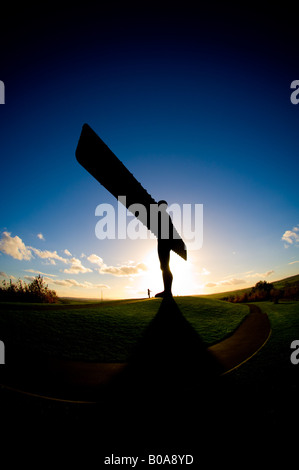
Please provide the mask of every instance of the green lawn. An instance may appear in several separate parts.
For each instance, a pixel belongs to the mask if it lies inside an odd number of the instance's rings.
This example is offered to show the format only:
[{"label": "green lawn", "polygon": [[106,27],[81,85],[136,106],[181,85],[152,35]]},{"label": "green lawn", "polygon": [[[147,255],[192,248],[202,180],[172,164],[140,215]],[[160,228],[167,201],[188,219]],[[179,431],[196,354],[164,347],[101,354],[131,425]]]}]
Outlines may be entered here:
[{"label": "green lawn", "polygon": [[[46,304],[22,304],[2,303],[0,317],[0,339],[5,342],[19,347],[69,359],[102,362],[125,362],[137,341],[141,339],[146,328],[157,313],[161,302],[160,299],[143,300],[114,301],[100,303],[84,302],[44,305]],[[198,333],[203,341],[209,345],[219,341],[234,330],[249,311],[245,305],[228,303],[211,299],[195,297],[176,297],[175,300],[183,315]]]},{"label": "green lawn", "polygon": [[[121,362],[126,361],[134,346],[142,337],[147,327],[157,314],[161,301],[160,299],[101,302],[71,302],[58,305],[2,303],[0,307],[0,339],[5,343],[31,350],[69,359],[103,362]],[[272,333],[269,341],[259,354],[240,369],[239,375],[252,374],[251,364],[258,363],[256,374],[263,373],[264,369],[270,368],[269,364],[293,370],[289,359],[291,342],[295,339],[299,339],[299,302],[281,302],[276,305],[271,302],[263,302],[257,303],[263,311],[268,314],[271,323]],[[175,301],[184,316],[207,345],[216,343],[232,332],[249,312],[247,305],[230,303],[206,297],[176,297]]]},{"label": "green lawn", "polygon": [[[293,340],[299,339],[299,301],[284,301],[277,304],[270,302],[259,302],[254,304],[259,306],[263,312],[267,314],[269,318],[271,326],[271,335],[268,342],[260,352],[250,361],[241,368],[239,370],[237,374],[242,379],[247,380],[247,376],[251,378],[254,370],[254,376],[260,381],[268,380],[267,377],[282,379],[282,374],[286,376],[296,374],[298,377],[299,367],[293,365],[290,360],[291,351],[290,346]],[[279,370],[279,374],[274,372]]]},{"label": "green lawn", "polygon": [[[292,340],[299,339],[299,302],[280,302],[276,305],[271,302],[260,302],[256,304],[269,316],[272,330],[269,340],[259,352],[241,366],[223,377],[211,397],[211,401],[199,402],[197,389],[194,401],[190,400],[192,411],[197,410],[199,414],[198,420],[212,425],[212,436],[219,428],[222,433],[224,423],[229,423],[229,440],[231,428],[237,432],[241,440],[246,429],[250,432],[254,447],[259,443],[264,446],[270,431],[285,433],[290,421],[295,422],[294,414],[298,408],[299,383],[298,379],[299,365],[293,365],[290,360]],[[119,362],[126,361],[132,350],[158,312],[161,301],[160,299],[132,301],[118,301],[98,303],[71,302],[57,305],[0,304],[0,339],[5,342],[6,351],[10,350],[8,344],[69,359],[90,361]],[[246,305],[229,303],[208,297],[176,297],[175,300],[183,315],[208,345],[219,341],[234,330],[249,311]],[[43,420],[45,415],[52,416],[54,405],[46,401],[41,404],[32,402],[28,410],[31,419],[35,412],[40,413]],[[74,413],[76,424],[81,415],[77,408],[70,410],[66,404],[65,414],[68,420],[70,413]],[[6,397],[11,403],[11,409],[15,409],[15,397]],[[23,409],[23,402],[20,397],[19,414]],[[56,409],[58,417],[62,411],[60,405]],[[260,434],[260,440],[256,440],[257,430]],[[208,418],[202,418],[205,411]],[[186,407],[184,399],[181,406]],[[3,403],[5,408],[5,395]]]},{"label": "green lawn", "polygon": [[271,335],[268,341],[260,351],[248,361],[225,377],[226,384],[239,400],[238,405],[239,409],[246,409],[247,416],[254,416],[255,421],[253,427],[258,423],[259,429],[277,430],[275,435],[284,434],[290,425],[298,415],[299,371],[299,365],[292,364],[290,358],[292,351],[290,347],[293,340],[299,339],[299,301],[286,301],[276,305],[271,302],[261,302],[257,303],[263,312],[267,313],[271,324]]}]

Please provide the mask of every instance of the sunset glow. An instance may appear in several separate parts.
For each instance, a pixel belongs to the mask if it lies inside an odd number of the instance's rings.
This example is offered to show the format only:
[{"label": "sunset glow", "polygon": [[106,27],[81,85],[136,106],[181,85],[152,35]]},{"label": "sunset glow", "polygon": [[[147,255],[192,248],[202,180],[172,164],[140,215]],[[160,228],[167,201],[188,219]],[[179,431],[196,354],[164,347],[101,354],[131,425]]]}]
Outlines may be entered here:
[{"label": "sunset glow", "polygon": [[[170,262],[174,295],[207,294],[248,287],[263,279],[272,282],[298,273],[299,251],[298,179],[299,167],[298,110],[296,82],[296,54],[291,54],[290,43],[283,50],[269,42],[266,48],[260,47],[261,37],[252,37],[252,23],[248,39],[236,41],[225,23],[222,31],[207,31],[204,24],[199,28],[197,19],[182,21],[180,15],[172,25],[168,10],[167,19],[153,28],[150,22],[139,28],[133,17],[106,24],[106,18],[96,14],[95,26],[85,29],[80,16],[75,23],[68,23],[56,38],[49,24],[44,45],[23,22],[18,31],[8,32],[13,41],[1,55],[5,102],[0,107],[0,125],[1,185],[2,193],[0,237],[0,282],[21,279],[27,283],[41,272],[47,284],[61,296],[97,298],[125,298],[147,297],[147,288],[154,294],[164,288],[154,239],[133,240],[128,236],[111,239],[105,237],[105,224],[99,224],[99,207],[117,206],[117,200],[77,162],[75,152],[83,123],[88,123],[155,200],[165,200],[171,205],[203,209],[203,221],[192,227],[195,243],[188,244],[188,237],[181,233],[188,250],[188,258],[186,262],[172,252]],[[129,235],[136,229],[132,214],[127,226],[120,224],[119,233]]]}]

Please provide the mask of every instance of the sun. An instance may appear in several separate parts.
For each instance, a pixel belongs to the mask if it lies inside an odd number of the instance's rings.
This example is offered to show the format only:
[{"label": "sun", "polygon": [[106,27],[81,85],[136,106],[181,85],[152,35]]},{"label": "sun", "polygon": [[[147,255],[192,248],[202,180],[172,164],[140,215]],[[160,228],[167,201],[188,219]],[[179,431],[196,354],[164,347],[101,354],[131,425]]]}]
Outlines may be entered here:
[{"label": "sun", "polygon": [[[174,296],[181,295],[192,295],[197,293],[198,287],[196,280],[196,275],[194,271],[194,266],[192,262],[192,258],[189,256],[187,261],[184,260],[171,250],[170,261],[170,267],[173,277],[172,292]],[[153,249],[147,254],[144,260],[148,270],[145,272],[140,280],[140,287],[144,291],[151,289],[151,296],[153,296],[164,289],[157,249]]]},{"label": "sun", "polygon": [[189,259],[186,261],[179,256],[175,253],[171,252],[170,267],[173,274],[173,283],[172,287],[173,295],[191,295],[196,293],[198,286],[196,280],[196,276],[194,270],[194,266],[189,252]]}]

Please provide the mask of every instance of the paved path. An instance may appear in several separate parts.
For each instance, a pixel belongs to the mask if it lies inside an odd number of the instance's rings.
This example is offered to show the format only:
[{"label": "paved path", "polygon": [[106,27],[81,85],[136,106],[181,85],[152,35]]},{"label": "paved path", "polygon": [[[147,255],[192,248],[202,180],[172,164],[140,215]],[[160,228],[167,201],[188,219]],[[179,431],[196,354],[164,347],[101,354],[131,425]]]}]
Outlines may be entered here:
[{"label": "paved path", "polygon": [[[128,368],[126,363],[95,363],[75,362],[51,358],[39,357],[32,357],[16,354],[16,358],[11,358],[0,370],[0,385],[6,389],[53,400],[91,403],[96,402],[104,387]],[[250,313],[230,337],[208,348],[208,352],[221,364],[222,373],[227,373],[240,365],[261,349],[269,337],[271,332],[268,316],[262,312],[257,306],[249,304]]]},{"label": "paved path", "polygon": [[239,326],[235,332],[228,338],[213,346],[207,349],[224,365],[224,374],[239,366],[252,357],[255,353],[259,351],[267,341],[271,333],[271,329],[268,317],[265,313],[262,313],[259,307],[253,304],[248,304],[250,311],[250,313]]}]

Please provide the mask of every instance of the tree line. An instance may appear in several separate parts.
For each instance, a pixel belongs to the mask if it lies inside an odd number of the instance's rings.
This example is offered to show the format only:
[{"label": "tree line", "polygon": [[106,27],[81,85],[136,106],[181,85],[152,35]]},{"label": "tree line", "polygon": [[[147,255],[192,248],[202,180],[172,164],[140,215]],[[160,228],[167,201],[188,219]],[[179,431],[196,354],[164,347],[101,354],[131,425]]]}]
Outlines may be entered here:
[{"label": "tree line", "polygon": [[58,301],[58,297],[55,291],[49,289],[44,280],[40,275],[38,275],[28,284],[20,279],[17,282],[13,283],[11,279],[8,283],[5,279],[2,283],[2,286],[0,286],[0,301],[32,302],[34,303],[38,302],[45,303],[54,303]]},{"label": "tree line", "polygon": [[272,301],[277,304],[281,300],[299,300],[299,284],[298,282],[293,285],[288,286],[288,285],[282,288],[276,288],[273,283],[269,283],[265,281],[259,281],[256,285],[250,289],[252,290],[229,295],[221,299],[232,302],[245,302]]}]

